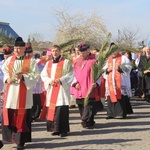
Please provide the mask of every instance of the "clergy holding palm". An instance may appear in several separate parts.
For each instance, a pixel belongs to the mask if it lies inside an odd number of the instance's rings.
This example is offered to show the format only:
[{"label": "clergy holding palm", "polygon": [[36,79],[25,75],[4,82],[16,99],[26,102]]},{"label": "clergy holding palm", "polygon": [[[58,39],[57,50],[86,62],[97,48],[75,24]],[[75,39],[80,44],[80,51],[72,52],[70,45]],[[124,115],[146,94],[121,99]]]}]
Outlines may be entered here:
[{"label": "clergy holding palm", "polygon": [[70,131],[69,124],[69,114],[70,94],[70,90],[71,83],[73,79],[73,69],[70,60],[66,59],[61,56],[61,50],[59,46],[55,45],[51,47],[52,55],[52,59],[47,62],[44,68],[41,73],[41,79],[43,80],[45,89],[46,89],[46,97],[47,117],[46,115],[47,123],[47,131],[53,131],[52,135],[59,135],[62,137],[67,136],[69,131]]},{"label": "clergy holding palm", "polygon": [[130,61],[125,55],[121,55],[118,51],[111,56],[109,57],[105,66],[106,70],[106,71],[104,74],[104,76],[106,80],[105,84],[107,100],[107,116],[109,116],[105,119],[111,119],[115,118],[118,119],[122,119],[127,117],[127,113],[128,114],[134,113],[133,112],[129,98],[132,96],[131,91],[131,87],[130,74],[132,67],[130,63]]},{"label": "clergy holding palm", "polygon": [[[94,83],[92,75],[92,67],[95,62],[96,64],[96,59],[95,55],[90,53],[90,47],[89,45],[84,43],[80,43],[79,47],[78,45],[80,55],[79,56],[75,61],[73,67],[74,65],[74,80],[72,84],[71,90],[71,94],[76,98],[76,102],[78,105],[79,111],[81,118],[82,121],[81,124],[84,128],[93,128],[93,127],[95,123],[94,118],[95,112],[94,108],[95,110],[94,104],[95,106],[95,101],[98,97],[99,100],[99,90],[100,78],[98,79],[96,83]],[[85,99],[88,95],[89,97],[89,99],[87,104],[85,106],[84,103]],[[92,92],[90,94],[90,89],[93,88]]]},{"label": "clergy holding palm", "polygon": [[4,97],[3,115],[2,126],[2,136],[4,141],[12,142],[17,144],[17,149],[23,149],[25,143],[27,142],[31,142],[31,109],[33,105],[33,95],[32,93],[34,85],[38,82],[39,74],[35,59],[31,58],[30,56],[26,56],[24,55],[25,49],[25,43],[22,39],[21,37],[18,37],[15,42],[13,55],[6,60],[2,67],[2,70],[4,74],[4,81],[6,85],[6,91]]}]

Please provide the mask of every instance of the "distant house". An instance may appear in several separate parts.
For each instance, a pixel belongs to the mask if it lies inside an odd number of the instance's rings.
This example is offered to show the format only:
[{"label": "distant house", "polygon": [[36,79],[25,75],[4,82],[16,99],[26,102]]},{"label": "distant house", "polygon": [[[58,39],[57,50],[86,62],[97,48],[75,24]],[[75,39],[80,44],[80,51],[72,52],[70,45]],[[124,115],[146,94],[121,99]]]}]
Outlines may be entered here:
[{"label": "distant house", "polygon": [[49,49],[52,45],[54,43],[47,41],[43,42],[40,42],[38,45],[38,49],[39,47],[40,51],[47,49]]},{"label": "distant house", "polygon": [[3,35],[9,38],[16,39],[19,35],[10,27],[9,23],[4,22],[0,22],[0,33],[2,33],[1,36],[3,36]]}]

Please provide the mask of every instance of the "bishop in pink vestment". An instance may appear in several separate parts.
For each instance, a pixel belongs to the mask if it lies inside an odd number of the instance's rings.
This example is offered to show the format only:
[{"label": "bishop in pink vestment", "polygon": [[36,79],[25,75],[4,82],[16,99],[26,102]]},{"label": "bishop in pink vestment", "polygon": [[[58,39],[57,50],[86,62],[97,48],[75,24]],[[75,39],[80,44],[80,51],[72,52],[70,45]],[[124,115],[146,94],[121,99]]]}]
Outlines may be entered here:
[{"label": "bishop in pink vestment", "polygon": [[[98,98],[99,94],[99,81],[98,81],[95,83],[93,83],[92,76],[92,66],[96,61],[95,55],[91,54],[89,49],[89,45],[82,43],[78,46],[80,52],[80,56],[76,59],[73,66],[74,66],[74,80],[72,84],[71,90],[71,94],[76,98],[76,102],[78,105],[81,118],[82,122],[81,121],[82,126],[87,128],[91,127],[95,124],[94,119],[94,106],[96,98]],[[88,103],[84,108],[84,98],[86,98],[92,86],[94,89],[92,93],[90,94],[90,98]]]}]

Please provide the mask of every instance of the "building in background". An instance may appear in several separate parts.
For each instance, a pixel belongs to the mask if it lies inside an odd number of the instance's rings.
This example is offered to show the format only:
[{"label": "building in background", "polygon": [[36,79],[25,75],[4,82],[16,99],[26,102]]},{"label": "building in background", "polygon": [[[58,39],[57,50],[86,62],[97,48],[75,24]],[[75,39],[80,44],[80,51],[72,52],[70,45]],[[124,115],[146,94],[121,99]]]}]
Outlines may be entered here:
[{"label": "building in background", "polygon": [[9,23],[4,22],[0,22],[0,36],[2,36],[12,39],[16,39],[19,35],[10,27]]},{"label": "building in background", "polygon": [[0,22],[0,60],[3,59],[3,47],[5,44],[8,45],[13,45],[14,41],[19,35],[10,27],[9,23],[4,22]]}]

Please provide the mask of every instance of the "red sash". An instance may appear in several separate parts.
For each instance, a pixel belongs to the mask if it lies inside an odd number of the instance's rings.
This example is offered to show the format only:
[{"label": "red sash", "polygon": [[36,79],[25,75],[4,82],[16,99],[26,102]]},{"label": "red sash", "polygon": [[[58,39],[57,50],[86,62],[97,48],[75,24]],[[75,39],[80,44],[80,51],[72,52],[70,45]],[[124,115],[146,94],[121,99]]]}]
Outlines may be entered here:
[{"label": "red sash", "polygon": [[41,94],[40,95],[42,101],[42,105],[41,106],[43,107],[41,111],[39,119],[40,118],[41,119],[45,119],[46,117],[46,113],[47,109],[46,104],[46,91],[45,91]]},{"label": "red sash", "polygon": [[[108,75],[108,86],[110,94],[110,98],[112,102],[117,102],[118,99],[121,99],[121,75],[115,68],[118,68],[119,65],[120,67],[121,63],[121,56],[119,53],[116,57],[115,67],[114,69],[115,69],[115,77],[114,81],[115,80],[116,93],[115,95],[112,77],[112,73],[111,71]],[[113,58],[111,56],[108,60],[108,68],[112,68],[113,66],[112,67],[113,62]]]},{"label": "red sash", "polygon": [[[26,115],[26,111],[25,107],[26,103],[26,98],[27,90],[25,85],[23,81],[20,81],[19,93],[18,102],[18,109],[16,110],[14,110],[13,119],[9,124],[8,115],[8,111],[6,107],[6,103],[9,90],[10,85],[9,84],[6,88],[6,93],[4,99],[3,115],[5,119],[4,120],[4,125],[8,125],[10,124],[16,127],[18,132],[27,131],[28,131],[28,129],[25,121]],[[29,72],[30,64],[30,60],[28,56],[26,56],[23,61],[22,70],[21,72],[24,74],[27,74]],[[13,69],[14,67],[14,63],[16,59],[16,58],[17,57],[13,56],[10,61],[9,66],[8,64],[9,70],[9,74],[11,78],[12,76]]]},{"label": "red sash", "polygon": [[[56,106],[57,99],[60,87],[60,84],[57,85],[52,87],[52,94],[50,98],[50,105],[48,109],[47,120],[53,121],[54,117],[55,110]],[[57,79],[61,77],[62,75],[64,60],[65,59],[61,59],[58,63],[57,66],[54,79]],[[51,76],[52,60],[50,60],[48,64],[47,71],[49,77],[51,77]]]},{"label": "red sash", "polygon": [[44,59],[39,59],[41,60],[37,63],[38,67],[40,64],[45,64],[46,62],[46,60]]},{"label": "red sash", "polygon": [[100,97],[103,98],[105,97],[105,80],[103,76],[101,78],[100,91]]}]

